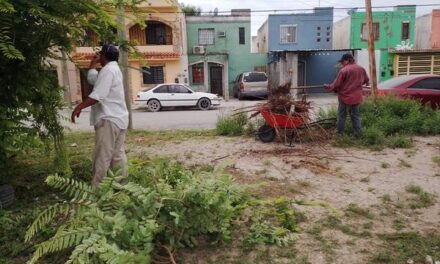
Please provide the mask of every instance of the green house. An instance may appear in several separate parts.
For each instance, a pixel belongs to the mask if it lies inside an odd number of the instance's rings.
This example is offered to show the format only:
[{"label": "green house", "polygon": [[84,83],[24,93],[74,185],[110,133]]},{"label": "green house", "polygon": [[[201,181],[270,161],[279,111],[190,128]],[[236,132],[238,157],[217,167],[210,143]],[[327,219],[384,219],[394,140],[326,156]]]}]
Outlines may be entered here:
[{"label": "green house", "polygon": [[[376,54],[380,55],[376,59],[378,64],[377,67],[377,74],[380,82],[386,80],[394,76],[393,61],[393,57],[388,50],[404,47],[410,47],[414,44],[415,38],[415,20],[416,8],[413,4],[412,6],[396,6],[393,10],[387,11],[373,11],[373,34],[374,34]],[[338,49],[343,48],[362,49],[366,52],[368,45],[368,28],[366,22],[366,12],[359,12],[355,10],[349,12],[350,16],[335,23],[334,28],[333,48]]]},{"label": "green house", "polygon": [[267,63],[267,55],[263,54],[251,53],[250,20],[250,9],[233,9],[229,15],[190,16],[186,17],[187,41],[188,45],[189,77],[189,83],[194,90],[211,92],[222,96],[227,100],[232,94],[233,84],[235,79],[240,73],[248,71],[265,71]]}]

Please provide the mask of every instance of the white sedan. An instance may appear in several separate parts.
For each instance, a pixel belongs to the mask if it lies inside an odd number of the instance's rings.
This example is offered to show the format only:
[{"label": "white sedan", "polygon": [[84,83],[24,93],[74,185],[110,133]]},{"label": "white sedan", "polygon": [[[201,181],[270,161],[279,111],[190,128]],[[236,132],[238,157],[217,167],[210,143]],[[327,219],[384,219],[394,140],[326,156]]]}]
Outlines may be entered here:
[{"label": "white sedan", "polygon": [[199,92],[195,92],[185,85],[172,83],[173,84],[160,84],[150,89],[138,92],[136,102],[145,102],[147,105],[150,111],[155,112],[159,111],[163,107],[188,106],[196,106],[202,110],[207,110],[211,108],[211,106],[216,106],[220,105],[220,99],[217,95],[209,93]]}]

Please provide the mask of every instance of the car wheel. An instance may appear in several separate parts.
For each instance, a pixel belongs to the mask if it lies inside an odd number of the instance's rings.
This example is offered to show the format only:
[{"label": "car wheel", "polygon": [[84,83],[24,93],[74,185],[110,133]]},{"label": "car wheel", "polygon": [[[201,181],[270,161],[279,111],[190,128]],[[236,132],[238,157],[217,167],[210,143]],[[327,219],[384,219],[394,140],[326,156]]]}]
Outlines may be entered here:
[{"label": "car wheel", "polygon": [[198,102],[198,104],[197,104],[200,110],[208,110],[211,106],[211,101],[207,98],[201,98]]},{"label": "car wheel", "polygon": [[155,112],[159,111],[161,109],[161,105],[159,101],[156,99],[152,99],[148,101],[147,105],[150,111]]},{"label": "car wheel", "polygon": [[243,97],[240,91],[239,91],[237,96],[238,100],[243,100]]},{"label": "car wheel", "polygon": [[261,141],[265,143],[271,142],[275,139],[276,135],[276,132],[274,128],[266,124],[265,124],[258,129],[258,136]]}]

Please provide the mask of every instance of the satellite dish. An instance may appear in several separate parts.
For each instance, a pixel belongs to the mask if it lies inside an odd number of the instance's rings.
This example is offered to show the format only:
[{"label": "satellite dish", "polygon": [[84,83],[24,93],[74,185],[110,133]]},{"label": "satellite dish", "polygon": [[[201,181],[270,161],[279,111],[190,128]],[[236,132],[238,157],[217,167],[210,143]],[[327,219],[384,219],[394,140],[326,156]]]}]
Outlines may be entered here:
[{"label": "satellite dish", "polygon": [[215,8],[214,11],[214,16],[218,16],[218,8]]}]

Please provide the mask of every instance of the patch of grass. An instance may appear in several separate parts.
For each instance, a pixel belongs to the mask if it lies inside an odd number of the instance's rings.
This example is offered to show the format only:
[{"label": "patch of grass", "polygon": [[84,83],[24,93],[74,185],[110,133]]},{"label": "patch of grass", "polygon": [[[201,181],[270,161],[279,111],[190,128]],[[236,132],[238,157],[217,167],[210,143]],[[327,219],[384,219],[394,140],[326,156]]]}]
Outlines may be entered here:
[{"label": "patch of grass", "polygon": [[432,158],[432,162],[438,167],[440,167],[440,156],[436,156]]},{"label": "patch of grass", "polygon": [[215,130],[217,135],[230,136],[236,136],[243,135],[245,131],[245,127],[247,120],[247,116],[244,112],[239,114],[230,116],[220,116],[216,124],[216,128]]},{"label": "patch of grass", "polygon": [[407,223],[404,219],[400,218],[398,218],[393,220],[393,224],[392,227],[398,231],[399,231],[405,228]]},{"label": "patch of grass", "polygon": [[414,196],[409,199],[409,205],[408,203],[409,208],[414,209],[425,208],[431,206],[435,203],[436,199],[435,200],[435,195],[425,191],[419,186],[412,184],[407,186],[406,186],[405,190],[409,193],[413,194]]},{"label": "patch of grass", "polygon": [[363,178],[359,181],[365,183],[371,182],[370,181],[370,177],[368,176]]},{"label": "patch of grass", "polygon": [[384,234],[379,236],[383,242],[380,248],[382,249],[370,259],[374,263],[407,263],[408,259],[412,259],[416,263],[424,263],[426,255],[432,256],[436,260],[440,259],[440,234],[437,232],[424,235],[420,233],[410,232],[406,233],[402,233]]},{"label": "patch of grass", "polygon": [[373,219],[374,217],[374,216],[368,208],[363,208],[355,204],[352,203],[348,205],[348,206],[346,209],[346,213],[350,216],[361,216],[369,219]]},{"label": "patch of grass", "polygon": [[410,168],[413,166],[405,160],[403,159],[399,159],[399,166],[403,168]]},{"label": "patch of grass", "polygon": [[257,118],[253,120],[248,120],[245,126],[244,130],[244,134],[248,136],[252,136],[256,135],[257,132],[260,127],[265,124],[265,120],[261,118]]},{"label": "patch of grass", "polygon": [[[375,150],[379,150],[386,147],[395,148],[409,148],[414,146],[410,136],[419,135],[435,135],[440,133],[440,112],[426,106],[421,105],[419,101],[402,99],[395,97],[384,97],[377,98],[376,104],[371,98],[367,98],[360,107],[361,117],[362,115],[363,136],[359,139],[348,137],[339,138],[335,140],[335,144],[342,147],[347,146],[353,146],[366,147]],[[346,123],[346,130],[348,135],[353,135],[351,124],[348,119]],[[327,113],[320,113],[320,117],[334,116],[336,111],[332,110]]]},{"label": "patch of grass", "polygon": [[392,201],[391,198],[392,197],[388,194],[386,194],[381,197],[383,203],[388,203]]},{"label": "patch of grass", "polygon": [[390,164],[386,162],[383,162],[381,165],[381,167],[385,169],[390,168]]},{"label": "patch of grass", "polygon": [[272,165],[272,161],[270,160],[265,160],[263,163],[264,166],[271,166]]}]

